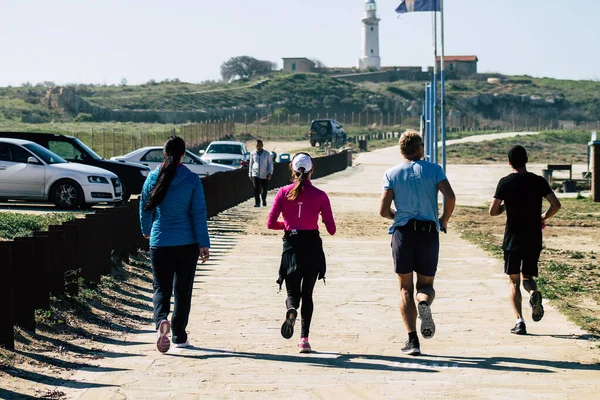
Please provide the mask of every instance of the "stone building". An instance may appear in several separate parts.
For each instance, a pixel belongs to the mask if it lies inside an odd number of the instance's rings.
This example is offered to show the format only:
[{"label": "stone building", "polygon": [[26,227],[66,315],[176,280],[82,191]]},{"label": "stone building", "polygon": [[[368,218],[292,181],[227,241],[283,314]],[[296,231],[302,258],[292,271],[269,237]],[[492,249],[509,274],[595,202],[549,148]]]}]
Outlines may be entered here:
[{"label": "stone building", "polygon": [[[450,76],[468,76],[477,74],[477,66],[478,60],[477,56],[445,56],[444,61],[444,65],[446,74]],[[438,72],[440,69],[441,57],[438,56],[437,60],[437,64]]]}]

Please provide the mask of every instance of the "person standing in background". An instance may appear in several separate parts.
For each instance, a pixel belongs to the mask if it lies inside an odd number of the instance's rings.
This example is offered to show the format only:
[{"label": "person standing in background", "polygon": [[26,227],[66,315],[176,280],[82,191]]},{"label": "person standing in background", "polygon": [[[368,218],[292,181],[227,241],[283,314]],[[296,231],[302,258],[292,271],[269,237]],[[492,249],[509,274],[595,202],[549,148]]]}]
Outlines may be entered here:
[{"label": "person standing in background", "polygon": [[256,145],[256,150],[251,153],[249,164],[249,178],[252,182],[254,187],[255,207],[260,207],[261,203],[261,194],[262,196],[262,205],[265,206],[267,205],[266,201],[268,188],[268,181],[271,180],[273,172],[273,159],[268,151],[264,150],[262,140],[257,140]]}]

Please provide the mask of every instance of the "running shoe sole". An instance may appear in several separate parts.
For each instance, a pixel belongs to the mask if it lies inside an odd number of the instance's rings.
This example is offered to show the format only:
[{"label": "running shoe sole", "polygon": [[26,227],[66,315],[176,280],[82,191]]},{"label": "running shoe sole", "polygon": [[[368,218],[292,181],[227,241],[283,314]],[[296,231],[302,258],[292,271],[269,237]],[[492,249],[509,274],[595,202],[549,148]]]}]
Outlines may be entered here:
[{"label": "running shoe sole", "polygon": [[542,319],[544,315],[544,311],[542,303],[542,296],[540,292],[536,291],[531,295],[530,300],[530,304],[532,308],[532,317],[533,321],[538,322]]},{"label": "running shoe sole", "polygon": [[159,325],[159,335],[157,339],[157,350],[162,353],[167,353],[170,348],[171,341],[168,335],[169,335],[171,328],[170,322],[167,320],[163,320]]},{"label": "running shoe sole", "polygon": [[419,316],[421,320],[421,326],[420,330],[422,335],[424,339],[429,339],[433,337],[435,333],[435,324],[432,317],[431,310],[429,304],[423,302],[418,304],[418,310]]},{"label": "running shoe sole", "polygon": [[297,310],[293,309],[289,309],[286,313],[286,318],[281,328],[281,334],[285,339],[289,339],[293,337],[295,320],[296,320],[297,316]]}]

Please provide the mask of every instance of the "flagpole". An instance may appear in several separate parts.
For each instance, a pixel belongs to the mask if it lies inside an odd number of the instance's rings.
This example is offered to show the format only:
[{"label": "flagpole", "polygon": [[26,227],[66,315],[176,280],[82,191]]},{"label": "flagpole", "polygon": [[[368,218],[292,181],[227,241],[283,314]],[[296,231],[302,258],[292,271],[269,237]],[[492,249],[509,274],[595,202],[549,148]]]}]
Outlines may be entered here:
[{"label": "flagpole", "polygon": [[441,26],[441,106],[440,110],[441,116],[441,125],[442,147],[442,167],[445,173],[446,171],[446,129],[445,106],[445,76],[444,59],[445,55],[444,40],[444,0],[441,0],[440,6]]},{"label": "flagpole", "polygon": [[435,11],[432,13],[433,17],[433,34],[434,38],[433,42],[434,52],[434,71],[432,93],[433,110],[432,121],[432,133],[433,145],[432,147],[433,153],[431,162],[438,163],[438,138],[437,115],[437,14]]}]

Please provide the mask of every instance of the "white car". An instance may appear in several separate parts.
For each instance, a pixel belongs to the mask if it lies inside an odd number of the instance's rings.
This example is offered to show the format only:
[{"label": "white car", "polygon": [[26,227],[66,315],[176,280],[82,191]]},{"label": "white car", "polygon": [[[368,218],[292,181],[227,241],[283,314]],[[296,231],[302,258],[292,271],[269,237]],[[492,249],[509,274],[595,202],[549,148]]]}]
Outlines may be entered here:
[{"label": "white car", "polygon": [[[111,160],[145,165],[153,169],[164,163],[163,148],[164,147],[156,146],[142,148],[122,156],[112,157]],[[193,172],[197,174],[201,177],[207,176],[219,172],[225,172],[237,169],[236,168],[224,165],[214,165],[207,163],[191,152],[186,150],[186,154],[183,160],[183,164]]]},{"label": "white car", "polygon": [[23,200],[52,201],[59,209],[76,209],[80,207],[85,208],[97,203],[107,202],[112,203],[122,201],[122,188],[119,178],[113,173],[96,167],[75,163],[68,162],[40,145],[29,141],[17,139],[0,138],[0,198],[4,199]]},{"label": "white car", "polygon": [[245,147],[244,143],[235,141],[214,141],[209,144],[206,150],[200,150],[201,159],[209,163],[213,164],[228,165],[237,168],[248,167],[250,154]]}]

